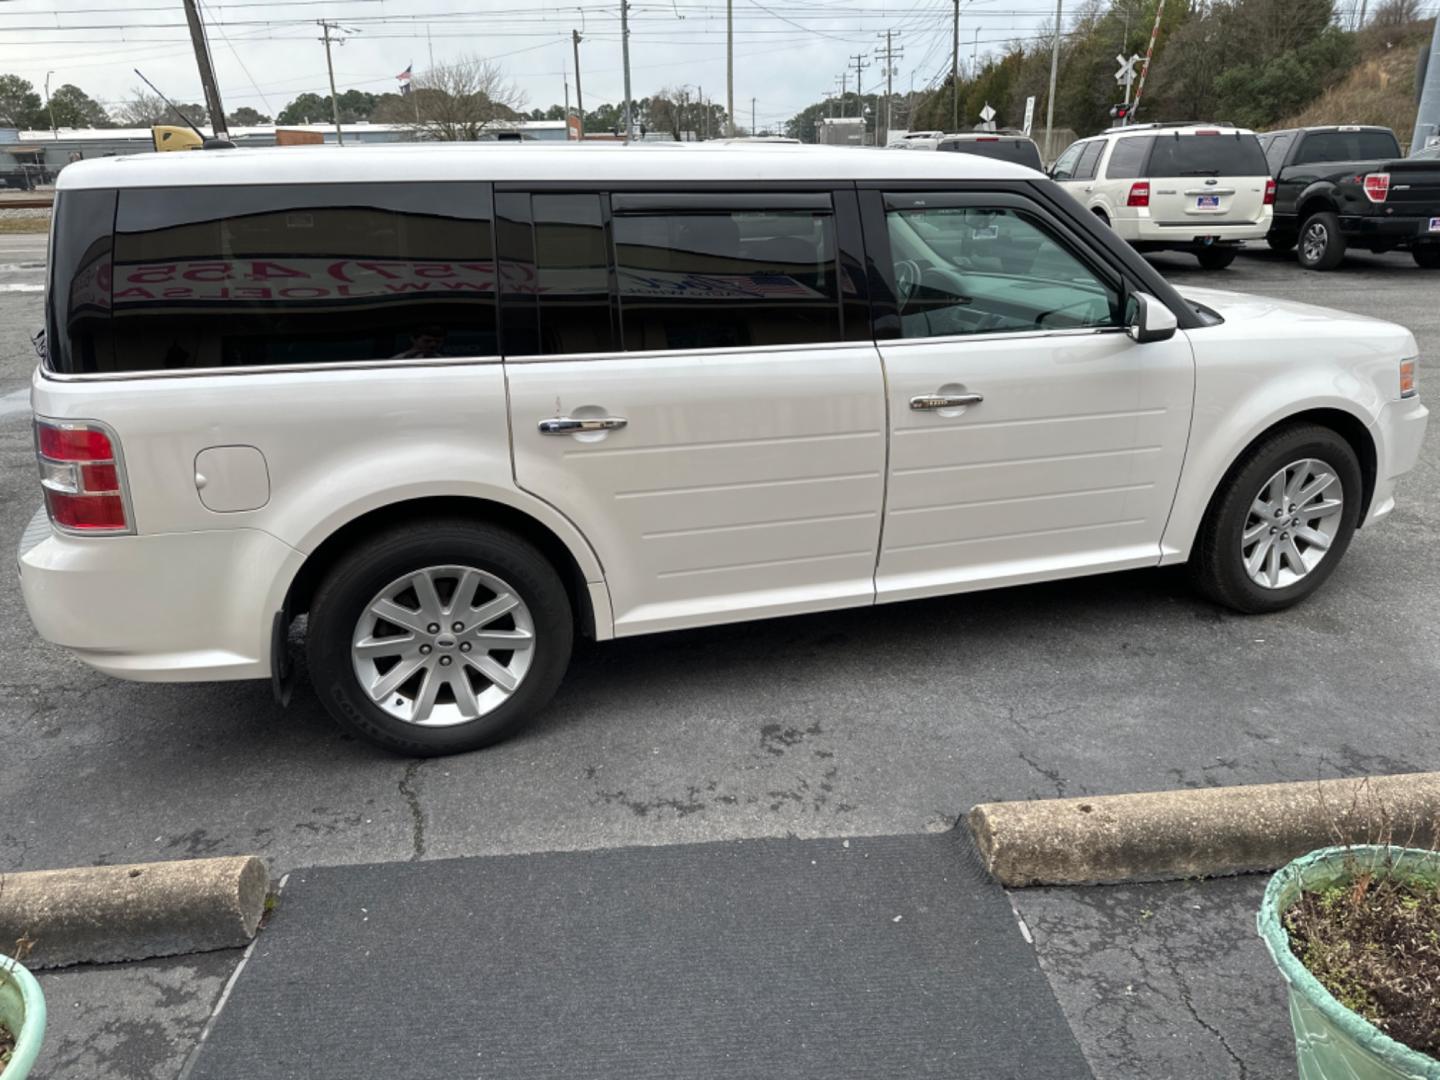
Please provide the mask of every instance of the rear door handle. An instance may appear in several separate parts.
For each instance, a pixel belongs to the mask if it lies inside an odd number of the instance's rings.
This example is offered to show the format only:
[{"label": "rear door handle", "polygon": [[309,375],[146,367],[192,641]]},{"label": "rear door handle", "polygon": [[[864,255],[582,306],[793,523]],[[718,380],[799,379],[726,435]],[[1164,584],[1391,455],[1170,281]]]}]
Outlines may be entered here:
[{"label": "rear door handle", "polygon": [[628,420],[622,417],[587,417],[583,418],[561,417],[553,417],[539,421],[538,427],[540,434],[553,435],[563,435],[586,432],[621,429],[627,426]]},{"label": "rear door handle", "polygon": [[981,403],[984,399],[983,394],[977,393],[966,393],[955,395],[929,395],[912,397],[909,402],[911,410],[930,410],[961,407]]}]

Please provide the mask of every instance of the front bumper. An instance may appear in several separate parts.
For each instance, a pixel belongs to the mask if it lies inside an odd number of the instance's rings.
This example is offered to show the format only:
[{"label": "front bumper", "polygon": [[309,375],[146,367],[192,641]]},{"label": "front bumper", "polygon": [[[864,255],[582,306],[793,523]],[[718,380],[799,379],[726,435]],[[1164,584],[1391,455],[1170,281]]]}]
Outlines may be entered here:
[{"label": "front bumper", "polygon": [[1368,525],[1380,521],[1394,509],[1396,481],[1414,468],[1418,461],[1428,422],[1428,408],[1416,397],[1386,404],[1372,431],[1377,449],[1377,471],[1375,488],[1364,524]]},{"label": "front bumper", "polygon": [[21,591],[32,621],[43,639],[72,650],[80,660],[109,675],[137,681],[197,681],[266,678],[270,673],[270,638],[273,616],[282,602],[284,587],[304,559],[300,553],[267,533],[249,529],[130,536],[74,537],[52,530],[42,508],[25,531],[18,555]]}]

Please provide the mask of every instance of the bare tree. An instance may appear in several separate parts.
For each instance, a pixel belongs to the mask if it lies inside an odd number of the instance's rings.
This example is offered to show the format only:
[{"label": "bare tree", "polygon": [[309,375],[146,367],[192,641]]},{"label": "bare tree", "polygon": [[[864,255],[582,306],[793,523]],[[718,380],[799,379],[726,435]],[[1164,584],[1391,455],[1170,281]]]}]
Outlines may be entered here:
[{"label": "bare tree", "polygon": [[[141,88],[135,88],[130,95],[115,111],[114,118],[120,125],[127,127],[149,127],[157,125],[183,125],[185,121],[159,96]],[[206,109],[201,105],[176,102],[177,106],[192,123],[203,126],[206,122]]]},{"label": "bare tree", "polygon": [[1424,14],[1420,0],[1386,0],[1375,9],[1371,25],[1384,28],[1402,28],[1420,20]]},{"label": "bare tree", "polygon": [[525,100],[524,94],[506,78],[499,67],[485,60],[470,57],[415,75],[410,95],[399,101],[387,103],[383,118],[387,122],[410,124],[421,136],[440,141],[471,141],[477,139],[495,122],[516,119]]}]

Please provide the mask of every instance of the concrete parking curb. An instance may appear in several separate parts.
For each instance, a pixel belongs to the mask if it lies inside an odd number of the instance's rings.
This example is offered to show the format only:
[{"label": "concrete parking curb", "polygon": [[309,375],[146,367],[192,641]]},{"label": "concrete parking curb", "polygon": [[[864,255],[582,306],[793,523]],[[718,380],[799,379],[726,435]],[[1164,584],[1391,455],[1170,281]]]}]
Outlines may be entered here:
[{"label": "concrete parking curb", "polygon": [[988,870],[1004,886],[1101,884],[1217,876],[1276,869],[1300,854],[1335,843],[1392,841],[1407,846],[1435,846],[1440,830],[1440,772],[1353,779],[1166,791],[1081,798],[979,804],[970,811],[968,823]]},{"label": "concrete parking curb", "polygon": [[124,961],[242,946],[254,936],[263,913],[270,879],[264,863],[251,856],[3,874],[3,889],[0,893],[0,942],[11,943],[23,936],[35,942],[25,965],[33,969],[62,967],[79,963]]}]

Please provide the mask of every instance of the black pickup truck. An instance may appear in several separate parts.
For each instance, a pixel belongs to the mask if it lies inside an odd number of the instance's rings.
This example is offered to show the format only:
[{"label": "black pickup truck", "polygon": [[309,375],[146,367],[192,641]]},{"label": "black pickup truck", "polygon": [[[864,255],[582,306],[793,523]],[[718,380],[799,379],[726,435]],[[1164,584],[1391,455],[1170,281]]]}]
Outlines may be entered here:
[{"label": "black pickup truck", "polygon": [[1419,267],[1440,270],[1440,161],[1402,157],[1396,136],[1389,128],[1357,125],[1313,127],[1264,133],[1258,136],[1276,186],[1273,223],[1266,242],[1279,252],[1296,246],[1299,263],[1310,270],[1328,270],[1340,265],[1348,246],[1379,253],[1408,248]]}]

